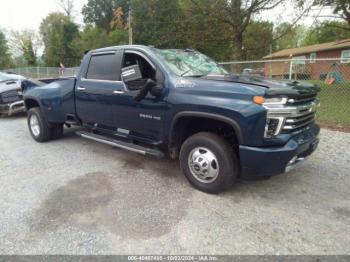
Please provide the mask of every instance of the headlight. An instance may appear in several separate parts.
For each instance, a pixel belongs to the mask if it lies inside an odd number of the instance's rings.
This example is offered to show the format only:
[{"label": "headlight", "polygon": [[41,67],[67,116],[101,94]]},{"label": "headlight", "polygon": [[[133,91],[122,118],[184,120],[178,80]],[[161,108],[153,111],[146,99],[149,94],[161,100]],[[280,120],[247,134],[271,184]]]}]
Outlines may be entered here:
[{"label": "headlight", "polygon": [[279,105],[283,105],[287,103],[288,99],[289,98],[283,97],[275,97],[273,98],[265,98],[265,102],[263,104],[264,106]]}]

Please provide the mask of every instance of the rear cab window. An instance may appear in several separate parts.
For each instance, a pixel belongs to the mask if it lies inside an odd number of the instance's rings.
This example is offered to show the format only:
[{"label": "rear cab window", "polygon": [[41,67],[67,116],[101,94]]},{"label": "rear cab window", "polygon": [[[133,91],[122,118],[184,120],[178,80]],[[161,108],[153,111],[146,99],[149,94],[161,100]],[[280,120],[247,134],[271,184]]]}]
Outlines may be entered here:
[{"label": "rear cab window", "polygon": [[91,80],[97,80],[116,81],[120,81],[120,73],[121,61],[120,57],[117,52],[110,52],[112,53],[93,54],[90,59],[89,65],[86,74],[86,79]]}]

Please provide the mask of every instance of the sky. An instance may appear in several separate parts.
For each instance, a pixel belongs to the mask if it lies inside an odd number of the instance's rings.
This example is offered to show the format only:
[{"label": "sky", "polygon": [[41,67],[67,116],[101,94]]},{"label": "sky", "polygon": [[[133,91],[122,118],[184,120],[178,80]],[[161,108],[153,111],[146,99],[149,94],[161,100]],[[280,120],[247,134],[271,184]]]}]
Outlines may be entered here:
[{"label": "sky", "polygon": [[[51,12],[60,11],[59,0],[0,0],[0,28],[8,33],[14,30],[23,30],[28,29],[37,31],[43,18],[44,18]],[[263,20],[267,20],[275,22],[288,21],[294,21],[295,15],[295,11],[289,2],[284,6],[280,6],[272,11],[265,12],[258,16]],[[83,5],[86,4],[87,0],[75,0],[75,21],[79,24],[83,24],[81,10]],[[306,25],[311,25],[315,23],[315,18],[309,17],[305,17],[299,22]],[[320,14],[326,15],[332,12],[328,9],[324,9]],[[314,11],[314,14],[318,14],[318,11]]]},{"label": "sky", "polygon": [[[50,12],[61,11],[58,0],[0,0],[0,28],[8,32],[12,30],[23,30],[28,29],[37,31],[43,18],[45,18]],[[75,0],[75,10],[76,22],[82,23],[82,17],[80,13],[82,7],[88,0]]]}]

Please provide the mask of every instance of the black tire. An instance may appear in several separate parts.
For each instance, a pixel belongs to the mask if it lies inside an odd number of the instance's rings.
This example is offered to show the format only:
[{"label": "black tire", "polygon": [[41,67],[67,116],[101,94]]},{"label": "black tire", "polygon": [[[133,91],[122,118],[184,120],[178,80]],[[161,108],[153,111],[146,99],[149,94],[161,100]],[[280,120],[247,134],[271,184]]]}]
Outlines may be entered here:
[{"label": "black tire", "polygon": [[51,139],[58,139],[62,137],[63,136],[64,128],[63,124],[55,124],[51,129]]},{"label": "black tire", "polygon": [[[44,142],[51,140],[52,134],[52,130],[47,123],[42,114],[40,108],[36,107],[29,109],[27,116],[27,120],[28,126],[30,133],[34,140],[41,143]],[[30,122],[33,116],[37,118],[39,129],[39,133],[35,133],[32,129]]]},{"label": "black tire", "polygon": [[[235,151],[232,145],[231,145],[223,138],[213,133],[201,132],[189,137],[183,144],[180,151],[180,163],[182,171],[190,183],[196,188],[207,193],[217,194],[231,187],[234,183],[239,174],[239,162]],[[216,178],[212,181],[201,182],[196,175],[192,173],[189,161],[192,150],[196,151],[197,148],[204,148],[210,150],[210,153],[213,153],[218,163],[218,169]]]}]

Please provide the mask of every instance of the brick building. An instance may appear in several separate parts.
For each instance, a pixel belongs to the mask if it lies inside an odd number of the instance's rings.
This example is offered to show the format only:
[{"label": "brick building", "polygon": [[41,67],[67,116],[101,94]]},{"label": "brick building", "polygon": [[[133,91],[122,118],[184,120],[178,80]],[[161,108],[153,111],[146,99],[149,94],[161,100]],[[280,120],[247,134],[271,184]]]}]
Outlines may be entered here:
[{"label": "brick building", "polygon": [[[298,48],[286,49],[268,55],[263,58],[265,60],[270,60],[265,63],[265,75],[275,78],[288,78],[291,70],[294,79],[304,79],[323,80],[331,74],[335,74],[343,80],[350,81],[350,39],[338,41],[320,44],[310,46],[306,46]],[[292,71],[289,62],[281,61],[275,61],[268,62],[271,60],[282,60],[285,59],[292,59],[293,61]],[[321,61],[326,58],[333,58],[333,61]]]}]

